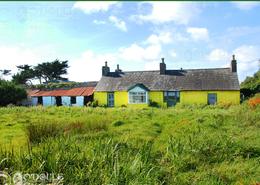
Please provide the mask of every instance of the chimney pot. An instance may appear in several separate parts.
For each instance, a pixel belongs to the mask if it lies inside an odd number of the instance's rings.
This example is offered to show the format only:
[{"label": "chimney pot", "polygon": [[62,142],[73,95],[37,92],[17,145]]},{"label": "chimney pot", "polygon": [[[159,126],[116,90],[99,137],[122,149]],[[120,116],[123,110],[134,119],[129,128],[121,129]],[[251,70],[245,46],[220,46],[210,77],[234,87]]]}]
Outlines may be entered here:
[{"label": "chimney pot", "polygon": [[162,62],[163,64],[164,62],[164,58],[161,58]]},{"label": "chimney pot", "polygon": [[160,64],[160,74],[166,74],[166,64],[164,62],[164,58],[161,58],[162,62]]},{"label": "chimney pot", "polygon": [[235,58],[235,55],[232,55],[231,66],[231,72],[237,72],[237,62]]},{"label": "chimney pot", "polygon": [[105,61],[105,66],[102,66],[102,76],[108,76],[108,75],[110,71],[110,69],[107,64],[107,61]]}]

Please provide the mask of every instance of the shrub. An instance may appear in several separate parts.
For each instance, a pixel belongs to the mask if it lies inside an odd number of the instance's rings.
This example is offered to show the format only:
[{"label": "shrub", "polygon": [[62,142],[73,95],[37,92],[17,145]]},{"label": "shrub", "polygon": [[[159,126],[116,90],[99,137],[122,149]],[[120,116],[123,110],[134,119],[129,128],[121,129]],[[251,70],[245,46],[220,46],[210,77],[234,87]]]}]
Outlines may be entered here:
[{"label": "shrub", "polygon": [[88,101],[87,106],[92,107],[97,107],[98,106],[98,102],[99,101],[95,100],[91,102],[89,102]]},{"label": "shrub", "polygon": [[27,97],[27,93],[26,93],[25,89],[20,86],[16,85],[13,83],[8,81],[2,80],[0,80],[0,106],[5,106],[9,104],[18,104],[16,103],[26,98]]},{"label": "shrub", "polygon": [[57,123],[48,123],[44,122],[42,123],[33,123],[26,126],[27,136],[30,142],[33,143],[38,143],[42,141],[44,139],[46,139],[50,137],[55,137],[61,134],[62,132],[61,126]]},{"label": "shrub", "polygon": [[124,124],[124,122],[119,120],[120,121],[116,121],[111,124],[114,126],[120,126]]},{"label": "shrub", "polygon": [[249,99],[248,103],[251,108],[255,108],[256,106],[260,105],[260,98],[256,98],[258,97]]},{"label": "shrub", "polygon": [[158,102],[157,102],[150,100],[149,101],[149,106],[152,107],[159,107],[159,106]]}]

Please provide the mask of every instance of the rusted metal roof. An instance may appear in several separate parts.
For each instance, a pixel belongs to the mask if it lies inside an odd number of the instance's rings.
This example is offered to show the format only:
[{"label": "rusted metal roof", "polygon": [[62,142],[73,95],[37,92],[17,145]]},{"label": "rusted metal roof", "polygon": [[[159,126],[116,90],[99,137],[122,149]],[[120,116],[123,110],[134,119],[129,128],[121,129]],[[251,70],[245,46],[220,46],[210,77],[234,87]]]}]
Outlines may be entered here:
[{"label": "rusted metal roof", "polygon": [[83,91],[82,96],[89,96],[93,94],[95,87],[89,87],[85,88],[84,93]]},{"label": "rusted metal roof", "polygon": [[48,90],[37,90],[39,91],[31,95],[32,96],[37,96],[35,97],[42,96],[88,96],[92,95],[94,91],[94,87],[79,87],[75,88],[69,89],[64,89]]},{"label": "rusted metal roof", "polygon": [[37,92],[41,91],[37,89],[37,90],[28,89],[27,92],[28,97],[29,96],[34,96]]}]

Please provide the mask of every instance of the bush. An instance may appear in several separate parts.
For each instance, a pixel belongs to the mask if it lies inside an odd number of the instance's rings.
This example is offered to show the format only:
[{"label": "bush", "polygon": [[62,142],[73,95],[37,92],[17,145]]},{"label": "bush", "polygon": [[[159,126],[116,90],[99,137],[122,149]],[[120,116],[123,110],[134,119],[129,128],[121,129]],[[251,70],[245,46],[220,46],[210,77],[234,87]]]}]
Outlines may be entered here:
[{"label": "bush", "polygon": [[260,105],[260,98],[256,97],[257,98],[253,98],[249,99],[248,103],[251,108],[255,108],[256,106]]},{"label": "bush", "polygon": [[20,101],[26,98],[27,97],[27,93],[26,93],[25,89],[20,86],[16,85],[13,83],[8,81],[2,80],[0,80],[0,106],[5,106],[9,104],[16,104]]},{"label": "bush", "polygon": [[157,102],[150,100],[149,101],[149,106],[152,107],[159,107],[159,106],[158,102]]},{"label": "bush", "polygon": [[28,140],[32,143],[38,143],[45,139],[52,137],[55,137],[61,134],[62,129],[61,128],[58,123],[48,123],[42,122],[44,123],[35,123],[27,125],[26,129],[27,133]]},{"label": "bush", "polygon": [[124,122],[119,120],[120,121],[116,121],[112,123],[114,127],[115,126],[120,126],[124,124]]},{"label": "bush", "polygon": [[92,107],[97,107],[98,106],[98,102],[99,101],[95,100],[91,102],[89,102],[88,101],[87,106]]}]

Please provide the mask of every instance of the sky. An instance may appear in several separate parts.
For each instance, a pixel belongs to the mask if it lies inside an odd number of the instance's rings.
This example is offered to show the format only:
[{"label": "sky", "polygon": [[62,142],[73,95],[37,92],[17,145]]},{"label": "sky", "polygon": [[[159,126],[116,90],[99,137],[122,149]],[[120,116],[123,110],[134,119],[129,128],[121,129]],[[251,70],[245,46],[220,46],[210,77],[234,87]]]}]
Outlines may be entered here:
[{"label": "sky", "polygon": [[259,69],[260,51],[260,2],[165,2],[159,1],[147,2],[120,2],[112,1],[104,2],[0,2],[0,69],[11,69],[13,74],[17,72],[16,66],[26,64],[35,65],[39,63],[52,61],[56,59],[69,61],[68,78],[72,81],[92,81],[101,79],[101,68],[107,60],[111,71],[115,70],[118,63],[123,71],[158,70],[161,57],[165,58],[167,69],[179,69],[214,68],[229,67],[232,55],[236,54],[239,80],[243,81],[247,76],[251,76]]}]

